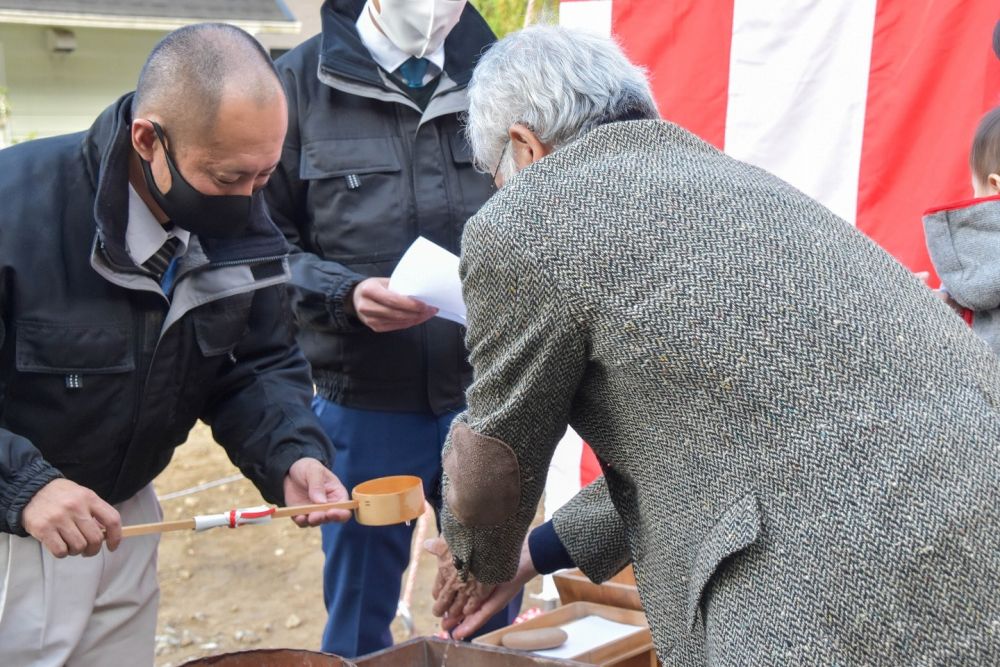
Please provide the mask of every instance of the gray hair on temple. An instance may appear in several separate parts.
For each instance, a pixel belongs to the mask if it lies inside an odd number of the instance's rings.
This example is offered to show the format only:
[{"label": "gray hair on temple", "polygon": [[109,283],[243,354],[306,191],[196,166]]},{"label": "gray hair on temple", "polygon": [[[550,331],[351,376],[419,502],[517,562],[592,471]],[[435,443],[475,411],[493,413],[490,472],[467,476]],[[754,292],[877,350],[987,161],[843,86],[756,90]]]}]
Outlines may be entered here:
[{"label": "gray hair on temple", "polygon": [[613,39],[553,26],[534,26],[506,36],[484,54],[475,69],[469,88],[469,108],[466,132],[477,168],[491,174],[498,166],[505,179],[514,174],[512,151],[505,151],[509,128],[519,122],[536,133],[541,141],[558,148],[575,140],[598,125],[618,119],[655,119],[659,116],[644,70],[630,62]]}]

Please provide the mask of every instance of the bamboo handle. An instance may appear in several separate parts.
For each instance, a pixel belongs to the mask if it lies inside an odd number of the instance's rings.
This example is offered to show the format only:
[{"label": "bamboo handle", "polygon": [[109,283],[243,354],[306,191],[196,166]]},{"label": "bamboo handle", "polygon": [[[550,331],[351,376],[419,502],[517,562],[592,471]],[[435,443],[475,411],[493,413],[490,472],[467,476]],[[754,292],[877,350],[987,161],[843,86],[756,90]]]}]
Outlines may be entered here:
[{"label": "bamboo handle", "polygon": [[330,503],[305,505],[277,508],[271,517],[279,518],[306,514],[334,509],[341,509],[356,510],[359,506],[359,502],[355,500]]},{"label": "bamboo handle", "polygon": [[141,524],[122,527],[122,537],[124,538],[148,534],[184,530],[195,530],[195,523],[194,519],[179,520],[166,522]]},{"label": "bamboo handle", "polygon": [[[133,525],[122,528],[122,537],[124,538],[148,534],[185,530],[193,530],[197,527],[194,518],[173,521]],[[304,505],[276,508],[270,517],[277,518],[295,516],[334,509],[341,509],[356,510],[359,505],[358,501],[352,500],[332,503]]]}]

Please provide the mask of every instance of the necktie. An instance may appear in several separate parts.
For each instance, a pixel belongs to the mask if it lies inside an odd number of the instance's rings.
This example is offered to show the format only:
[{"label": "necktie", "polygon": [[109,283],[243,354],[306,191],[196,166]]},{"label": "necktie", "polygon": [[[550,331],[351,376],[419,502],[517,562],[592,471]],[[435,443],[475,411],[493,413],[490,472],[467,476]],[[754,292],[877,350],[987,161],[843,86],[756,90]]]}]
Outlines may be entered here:
[{"label": "necktie", "polygon": [[410,57],[397,70],[405,83],[411,88],[421,88],[424,84],[424,79],[430,63],[428,59],[422,58]]},{"label": "necktie", "polygon": [[158,283],[161,281],[163,276],[170,264],[181,242],[177,237],[170,236],[156,252],[156,253],[144,262],[142,266],[147,270],[153,274]]}]

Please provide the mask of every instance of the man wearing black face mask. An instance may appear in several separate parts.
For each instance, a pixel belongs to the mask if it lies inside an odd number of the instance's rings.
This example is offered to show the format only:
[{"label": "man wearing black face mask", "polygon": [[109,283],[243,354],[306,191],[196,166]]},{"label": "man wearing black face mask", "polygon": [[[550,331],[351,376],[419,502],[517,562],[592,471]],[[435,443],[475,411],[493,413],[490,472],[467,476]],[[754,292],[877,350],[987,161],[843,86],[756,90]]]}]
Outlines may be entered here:
[{"label": "man wearing black face mask", "polygon": [[[0,665],[152,665],[158,594],[155,568],[156,536],[121,539],[121,525],[158,521],[161,515],[151,484],[198,418],[211,425],[214,437],[270,503],[301,504],[346,499],[346,491],[328,468],[333,450],[309,407],[311,388],[308,367],[288,326],[286,242],[270,220],[260,194],[280,156],[287,115],[283,92],[266,52],[249,35],[231,26],[208,24],[179,29],[158,44],[143,69],[137,91],[111,105],[86,133],[30,142],[0,152],[0,446]],[[294,518],[300,526],[347,519],[347,512],[333,511]]]}]

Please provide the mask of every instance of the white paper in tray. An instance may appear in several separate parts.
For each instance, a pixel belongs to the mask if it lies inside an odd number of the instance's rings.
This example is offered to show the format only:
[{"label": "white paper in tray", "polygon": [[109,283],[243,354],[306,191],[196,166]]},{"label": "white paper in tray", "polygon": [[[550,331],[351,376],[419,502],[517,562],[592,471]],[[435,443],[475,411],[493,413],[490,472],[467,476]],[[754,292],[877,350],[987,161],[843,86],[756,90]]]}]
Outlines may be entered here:
[{"label": "white paper in tray", "polygon": [[542,657],[567,659],[575,657],[593,649],[642,631],[645,627],[620,623],[595,615],[590,615],[560,626],[569,635],[566,643],[559,647],[553,649],[534,651],[534,654]]}]

